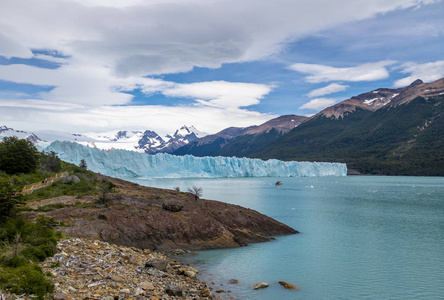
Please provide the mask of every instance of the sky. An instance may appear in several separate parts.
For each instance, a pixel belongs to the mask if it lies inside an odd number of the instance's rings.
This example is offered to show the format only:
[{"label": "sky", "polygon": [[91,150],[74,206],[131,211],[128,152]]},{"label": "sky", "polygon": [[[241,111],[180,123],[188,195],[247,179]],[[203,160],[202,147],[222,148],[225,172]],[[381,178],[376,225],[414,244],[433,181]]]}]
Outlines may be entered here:
[{"label": "sky", "polygon": [[185,0],[0,0],[0,124],[19,130],[33,131],[54,130],[78,133],[118,130],[153,130],[160,134],[173,132],[183,125],[192,125],[205,133],[214,133],[231,126],[243,127],[260,124],[277,116],[291,114],[310,116],[327,107],[361,93],[383,87],[393,88],[405,86],[418,79],[428,82],[444,77],[444,1],[428,0]]}]

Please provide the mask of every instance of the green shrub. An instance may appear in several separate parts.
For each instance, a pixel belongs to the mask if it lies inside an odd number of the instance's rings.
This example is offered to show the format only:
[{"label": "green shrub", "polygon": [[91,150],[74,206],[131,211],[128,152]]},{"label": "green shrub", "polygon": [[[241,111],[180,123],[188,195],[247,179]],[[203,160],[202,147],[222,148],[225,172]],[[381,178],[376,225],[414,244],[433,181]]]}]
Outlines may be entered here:
[{"label": "green shrub", "polygon": [[5,137],[1,143],[0,141],[0,169],[8,174],[31,173],[35,172],[37,168],[39,153],[36,149],[31,142],[25,139],[19,139],[16,137]]},{"label": "green shrub", "polygon": [[52,292],[54,287],[51,281],[47,279],[36,263],[42,261],[56,253],[57,240],[61,237],[60,233],[55,232],[52,228],[54,222],[43,217],[38,218],[35,223],[29,221],[20,217],[15,219],[11,218],[6,218],[0,228],[0,287],[12,293],[19,294],[35,294],[39,299],[43,299],[46,294]]},{"label": "green shrub", "polygon": [[0,285],[4,289],[15,294],[34,294],[40,299],[44,299],[46,294],[53,292],[54,286],[50,279],[46,278],[41,269],[36,265],[30,263],[26,263],[18,267],[0,267]]}]

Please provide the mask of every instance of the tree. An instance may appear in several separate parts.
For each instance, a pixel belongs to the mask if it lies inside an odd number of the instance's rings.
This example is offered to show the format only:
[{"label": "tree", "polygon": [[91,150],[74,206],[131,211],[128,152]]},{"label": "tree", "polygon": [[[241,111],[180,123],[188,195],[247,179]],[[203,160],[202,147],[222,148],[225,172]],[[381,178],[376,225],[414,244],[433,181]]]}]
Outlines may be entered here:
[{"label": "tree", "polygon": [[12,137],[5,137],[0,144],[0,169],[8,174],[30,173],[35,172],[38,165],[39,151],[35,148],[31,142],[25,139],[19,139],[14,136]]},{"label": "tree", "polygon": [[0,218],[3,218],[12,215],[15,208],[18,203],[20,203],[21,199],[22,199],[21,194],[15,192],[10,182],[6,180],[0,180]]},{"label": "tree", "polygon": [[113,191],[116,186],[116,185],[109,181],[103,179],[99,182],[98,186],[98,190],[101,196],[99,198],[99,203],[104,204],[104,205],[108,204],[110,200],[107,197],[108,193],[113,192]]},{"label": "tree", "polygon": [[85,160],[83,159],[81,159],[79,166],[81,168],[87,170],[87,164]]},{"label": "tree", "polygon": [[202,193],[202,188],[200,187],[193,186],[192,188],[188,188],[188,192],[192,194],[195,198],[195,200],[197,200],[201,197],[203,192]]},{"label": "tree", "polygon": [[49,152],[51,153],[42,153],[40,159],[40,167],[42,170],[46,170],[54,172],[58,172],[61,168],[61,160],[59,159],[54,151]]}]

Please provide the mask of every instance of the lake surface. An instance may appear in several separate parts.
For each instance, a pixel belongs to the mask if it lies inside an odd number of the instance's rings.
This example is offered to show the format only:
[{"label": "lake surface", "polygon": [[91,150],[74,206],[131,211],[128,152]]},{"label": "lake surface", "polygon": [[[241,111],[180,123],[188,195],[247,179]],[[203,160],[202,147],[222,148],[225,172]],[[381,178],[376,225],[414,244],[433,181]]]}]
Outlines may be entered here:
[{"label": "lake surface", "polygon": [[[301,234],[279,237],[270,243],[260,243],[237,249],[199,251],[197,256],[184,258],[186,262],[193,263],[201,271],[200,277],[216,289],[231,290],[224,297],[234,296],[238,299],[437,299],[444,299],[444,177],[419,177],[350,176],[345,177],[189,179],[132,179],[132,181],[148,186],[172,189],[178,186],[183,191],[192,186],[203,187],[203,198],[231,203],[254,209],[278,220],[298,230]],[[263,281],[271,283],[267,289],[251,291],[251,285]],[[276,282],[285,281],[300,287],[298,291],[286,290]],[[237,279],[240,283],[235,285],[227,283],[231,279]],[[273,184],[280,179],[284,184],[278,188]]]}]

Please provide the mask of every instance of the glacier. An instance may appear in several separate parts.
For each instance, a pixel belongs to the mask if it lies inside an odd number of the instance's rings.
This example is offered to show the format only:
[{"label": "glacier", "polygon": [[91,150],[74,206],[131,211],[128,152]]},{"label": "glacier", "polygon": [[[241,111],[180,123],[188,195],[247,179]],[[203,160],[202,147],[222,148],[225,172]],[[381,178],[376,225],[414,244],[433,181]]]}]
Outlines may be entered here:
[{"label": "glacier", "polygon": [[109,176],[123,178],[133,177],[156,178],[232,177],[305,177],[328,176],[347,176],[347,167],[344,163],[281,161],[276,159],[264,160],[256,159],[229,157],[195,157],[191,155],[179,156],[163,153],[153,155],[118,149],[106,151],[72,142],[64,141],[54,141],[45,148],[46,152],[54,151],[61,160],[78,165],[83,158],[86,162],[89,169]]}]

